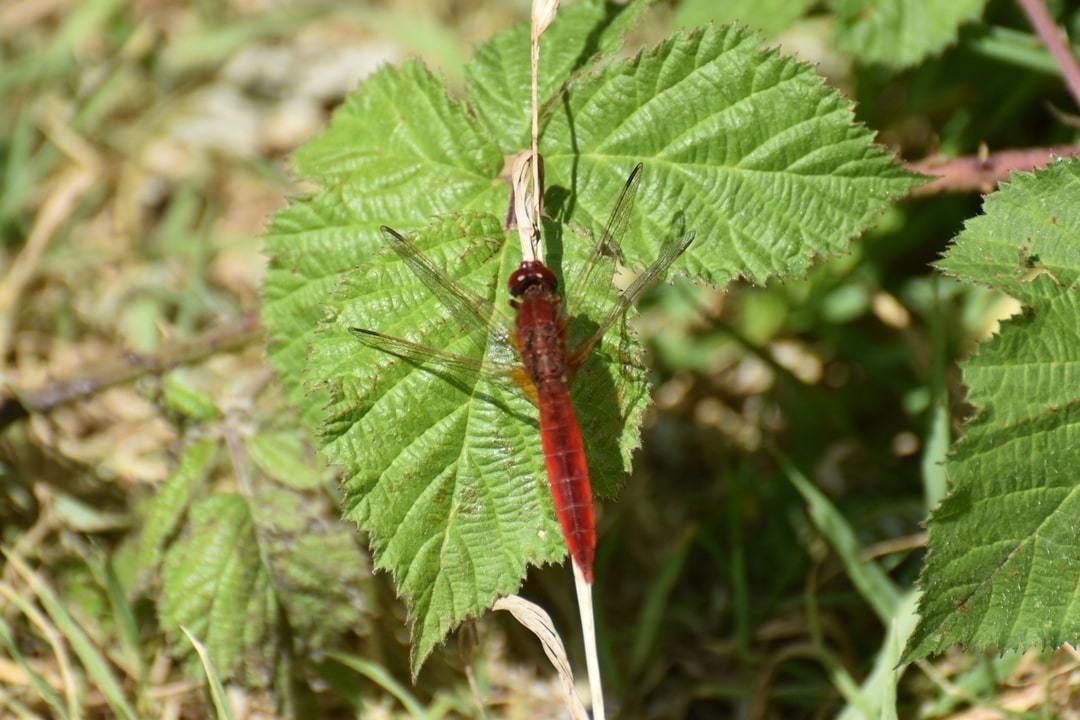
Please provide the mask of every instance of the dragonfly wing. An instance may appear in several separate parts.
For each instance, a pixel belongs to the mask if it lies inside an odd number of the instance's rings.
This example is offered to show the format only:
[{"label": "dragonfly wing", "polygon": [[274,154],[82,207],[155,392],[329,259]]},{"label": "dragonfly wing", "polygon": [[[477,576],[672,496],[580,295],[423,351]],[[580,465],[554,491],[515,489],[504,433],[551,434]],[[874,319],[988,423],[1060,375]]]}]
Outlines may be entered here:
[{"label": "dragonfly wing", "polygon": [[364,345],[436,371],[442,371],[464,380],[479,376],[499,383],[514,384],[517,365],[490,360],[484,361],[477,357],[461,355],[407,340],[383,334],[373,330],[360,328],[349,328],[356,338]]},{"label": "dragonfly wing", "polygon": [[694,240],[696,233],[690,232],[680,238],[669,241],[662,249],[656,260],[636,278],[618,297],[616,304],[604,317],[591,335],[570,349],[570,364],[575,367],[581,364],[599,343],[605,334],[631,306],[637,302],[643,293],[659,281],[670,265],[682,255]]},{"label": "dragonfly wing", "polygon": [[[628,226],[640,183],[643,166],[640,162],[632,170],[615,204],[607,222],[584,267],[564,296],[571,302],[588,306],[595,303],[595,299],[611,293],[611,284],[616,262],[621,256],[621,240]],[[570,308],[576,313],[584,312],[585,307]]]},{"label": "dragonfly wing", "polygon": [[382,231],[392,249],[417,277],[446,307],[465,333],[471,337],[481,351],[485,350],[485,342],[479,338],[494,334],[504,343],[508,342],[511,336],[510,330],[512,326],[504,313],[500,312],[492,302],[464,288],[452,279],[410,239],[387,226],[381,226]]}]

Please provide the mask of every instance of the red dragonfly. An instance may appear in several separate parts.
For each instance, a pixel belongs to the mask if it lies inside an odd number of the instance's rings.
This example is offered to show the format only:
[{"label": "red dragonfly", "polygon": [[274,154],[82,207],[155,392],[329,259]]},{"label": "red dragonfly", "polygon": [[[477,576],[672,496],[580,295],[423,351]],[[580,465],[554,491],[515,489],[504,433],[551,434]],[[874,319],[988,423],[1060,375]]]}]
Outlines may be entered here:
[{"label": "red dragonfly", "polygon": [[688,247],[694,238],[694,232],[667,242],[654,262],[620,293],[614,293],[612,278],[621,238],[627,228],[643,169],[639,163],[630,174],[601,235],[567,298],[571,302],[591,296],[609,296],[608,305],[597,326],[579,317],[571,317],[557,291],[557,276],[540,260],[523,261],[509,279],[510,304],[517,314],[512,323],[492,302],[461,286],[447,275],[408,238],[384,225],[381,229],[394,252],[438,298],[468,335],[483,330],[490,342],[513,345],[521,364],[466,357],[367,329],[352,328],[352,332],[368,346],[440,372],[477,373],[491,380],[513,380],[539,408],[541,438],[552,495],[563,534],[572,558],[586,580],[591,583],[596,539],[593,502],[584,442],[569,392],[577,370],[618,320]]}]

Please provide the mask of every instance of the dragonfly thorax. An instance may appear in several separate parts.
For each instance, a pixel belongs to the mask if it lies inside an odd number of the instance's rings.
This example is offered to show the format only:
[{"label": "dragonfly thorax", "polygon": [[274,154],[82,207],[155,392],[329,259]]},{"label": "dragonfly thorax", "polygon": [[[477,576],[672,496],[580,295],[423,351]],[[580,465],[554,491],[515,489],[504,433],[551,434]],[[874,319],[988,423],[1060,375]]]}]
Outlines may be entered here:
[{"label": "dragonfly thorax", "polygon": [[529,288],[535,286],[540,286],[549,293],[554,293],[557,287],[557,280],[554,274],[542,261],[536,260],[523,261],[511,275],[508,283],[510,295],[516,298],[522,297]]}]

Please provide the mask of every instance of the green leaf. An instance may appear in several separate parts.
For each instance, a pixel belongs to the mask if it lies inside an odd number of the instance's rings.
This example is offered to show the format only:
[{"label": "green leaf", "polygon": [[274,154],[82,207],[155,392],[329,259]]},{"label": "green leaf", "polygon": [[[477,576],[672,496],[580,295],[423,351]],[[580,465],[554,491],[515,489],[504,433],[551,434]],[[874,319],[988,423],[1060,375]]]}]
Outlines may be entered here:
[{"label": "green leaf", "polygon": [[[531,101],[530,26],[524,22],[509,31],[498,34],[478,49],[466,70],[468,94],[480,120],[505,154],[512,154],[530,146]],[[542,35],[538,90],[540,106],[546,105],[559,91],[571,75],[593,65],[605,56],[617,51],[627,30],[633,26],[646,6],[645,0],[636,0],[626,6],[600,0],[588,0],[561,8],[555,23]]]},{"label": "green leaf", "polygon": [[987,0],[831,0],[831,5],[836,14],[836,40],[838,48],[852,54],[865,62],[887,65],[898,69],[915,65],[930,56],[940,52],[956,40],[959,27],[965,23],[978,19],[982,13]]},{"label": "green leaf", "polygon": [[253,506],[240,495],[216,495],[192,507],[189,535],[169,549],[165,563],[160,613],[179,655],[191,651],[180,635],[180,626],[186,626],[203,639],[216,670],[227,679],[243,672],[268,677],[267,671],[279,658],[273,650],[279,641],[277,623],[286,618],[296,643],[306,649],[320,649],[346,630],[362,627],[365,602],[361,592],[369,573],[367,563],[350,528],[343,523],[320,521],[328,512],[311,498],[280,488],[261,489]]},{"label": "green leaf", "polygon": [[263,318],[271,337],[271,358],[309,426],[317,428],[327,396],[322,389],[301,386],[309,349],[315,344],[319,323],[326,314],[326,302],[346,275],[382,244],[377,229],[383,223],[405,230],[419,226],[431,215],[461,208],[478,208],[498,212],[498,206],[506,204],[505,191],[497,178],[503,163],[501,152],[469,117],[465,105],[450,101],[436,79],[421,66],[412,62],[400,68],[387,68],[373,75],[336,113],[330,129],[299,152],[295,159],[298,171],[324,184],[323,192],[295,203],[275,217],[266,241],[272,260],[264,290]]},{"label": "green leaf", "polygon": [[174,473],[158,491],[151,504],[143,524],[137,552],[137,566],[140,572],[145,572],[157,566],[161,559],[161,554],[168,539],[178,531],[187,509],[199,487],[206,479],[216,457],[217,442],[209,439],[203,439],[188,446],[181,457]]},{"label": "green leaf", "polygon": [[246,658],[250,667],[264,667],[270,664],[274,648],[266,641],[277,611],[277,606],[255,536],[255,526],[246,501],[238,495],[218,495],[202,501],[192,508],[190,535],[170,548],[165,559],[162,593],[159,608],[163,625],[181,656],[189,648],[182,640],[181,625],[202,639],[215,667],[223,677],[234,676]]},{"label": "green leaf", "polygon": [[262,472],[277,481],[297,490],[308,490],[317,488],[323,483],[324,469],[321,463],[314,459],[309,448],[305,447],[304,439],[296,429],[281,431],[267,431],[261,432],[248,439],[246,446],[249,457]]},{"label": "green leaf", "polygon": [[167,374],[163,382],[163,392],[166,405],[172,410],[197,421],[209,421],[219,416],[220,412],[214,401],[210,396],[194,385],[183,371],[178,370]]},{"label": "green leaf", "polygon": [[677,27],[690,27],[704,24],[708,22],[723,23],[739,22],[762,31],[768,36],[772,37],[780,33],[805,14],[816,0],[727,0],[721,3],[714,0],[684,0],[679,5],[675,15],[675,23]]},{"label": "green leaf", "polygon": [[285,608],[291,629],[300,647],[317,650],[328,646],[347,630],[358,632],[363,629],[368,604],[364,591],[370,572],[366,554],[360,547],[353,527],[343,522],[324,520],[335,512],[314,496],[271,487],[260,490],[254,506],[259,538],[266,561],[272,569],[272,586],[277,599]]},{"label": "green leaf", "polygon": [[[369,531],[378,566],[393,572],[400,591],[409,598],[414,634],[414,670],[455,624],[487,607],[498,596],[516,591],[527,565],[558,561],[565,552],[547,484],[535,409],[518,390],[485,382],[462,388],[458,381],[362,346],[349,331],[353,327],[371,328],[464,355],[472,346],[433,294],[392,253],[384,252],[359,268],[339,292],[340,314],[326,328],[308,369],[335,389],[323,435],[324,450],[331,461],[345,467],[347,515]],[[598,356],[581,369],[574,391],[597,492],[611,494],[628,469],[647,395],[641,370],[619,370],[615,359],[615,334],[602,343]],[[499,219],[485,215],[461,215],[439,220],[414,237],[449,273],[504,308],[509,304],[505,279],[519,261],[517,242],[508,242]],[[582,263],[585,242],[569,243],[567,263]],[[627,351],[638,349],[626,338]]]},{"label": "green leaf", "polygon": [[1066,160],[1034,174],[1017,174],[984,202],[984,215],[969,221],[940,265],[942,270],[967,282],[989,286],[1014,296],[1026,306],[1023,314],[1003,323],[1000,334],[985,343],[962,368],[975,414],[946,464],[951,492],[929,519],[930,549],[921,582],[920,622],[905,652],[905,659],[921,657],[956,643],[1001,651],[1034,647],[1050,648],[1075,640],[1080,631],[1080,556],[1075,552],[1080,499],[1080,292],[1080,160]]},{"label": "green leaf", "polygon": [[707,28],[679,35],[628,62],[616,65],[569,88],[566,111],[552,116],[542,142],[549,188],[570,190],[569,211],[576,222],[595,225],[605,218],[625,177],[638,160],[646,167],[634,217],[624,245],[630,264],[639,266],[654,258],[658,241],[693,229],[699,238],[681,265],[695,275],[720,285],[740,275],[761,284],[774,275],[804,274],[815,256],[841,253],[890,199],[900,196],[920,181],[893,163],[890,155],[872,143],[872,134],[854,122],[851,104],[827,87],[811,67],[773,51],[759,49],[755,35],[735,27]]},{"label": "green leaf", "polygon": [[[533,407],[517,390],[490,383],[461,382],[362,346],[348,330],[360,326],[471,356],[497,350],[482,337],[478,348],[450,321],[446,310],[385,245],[376,228],[384,223],[408,232],[435,215],[458,213],[431,222],[415,239],[448,274],[505,310],[506,279],[521,257],[501,227],[509,196],[497,134],[485,122],[503,126],[515,119],[489,102],[476,102],[473,113],[448,99],[436,80],[416,64],[380,71],[337,113],[329,131],[300,152],[296,167],[322,188],[276,216],[267,240],[271,263],[265,288],[264,319],[273,339],[271,358],[330,461],[345,468],[347,514],[369,532],[378,566],[389,570],[409,603],[414,639],[413,671],[453,627],[518,587],[528,565],[557,561],[565,552],[550,500]],[[887,203],[917,183],[853,121],[850,104],[826,86],[810,67],[760,48],[747,31],[712,28],[679,36],[632,60],[611,64],[593,76],[575,75],[547,120],[542,143],[547,164],[549,212],[559,219],[546,228],[549,264],[568,280],[576,276],[592,244],[570,229],[583,225],[598,233],[633,165],[644,162],[644,179],[624,247],[628,266],[640,269],[655,258],[663,242],[695,229],[699,238],[680,265],[698,278],[720,283],[741,275],[756,281],[805,271],[814,256],[840,253]],[[638,351],[631,338],[614,331],[579,374],[573,396],[584,430],[594,488],[601,494],[613,493],[629,466],[648,394],[641,370],[622,361]],[[571,298],[572,310],[592,320],[603,297]],[[528,39],[518,30],[492,41],[491,49]],[[494,78],[481,57],[472,73]],[[596,25],[596,36],[615,31],[613,23]],[[577,16],[566,12],[550,32]]]}]

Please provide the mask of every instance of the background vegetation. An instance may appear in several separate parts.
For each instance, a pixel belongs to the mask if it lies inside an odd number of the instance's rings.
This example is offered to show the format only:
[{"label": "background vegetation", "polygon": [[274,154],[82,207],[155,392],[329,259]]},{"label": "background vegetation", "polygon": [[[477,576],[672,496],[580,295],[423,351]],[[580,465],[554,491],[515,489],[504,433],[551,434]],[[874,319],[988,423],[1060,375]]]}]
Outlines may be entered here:
[{"label": "background vegetation", "polygon": [[[559,717],[556,682],[533,638],[499,613],[467,625],[439,650],[412,686],[404,611],[385,576],[370,573],[365,540],[341,520],[335,471],[318,463],[267,363],[256,317],[264,265],[259,236],[287,197],[305,192],[289,173],[288,154],[325,127],[331,111],[379,64],[418,54],[460,94],[470,47],[527,15],[527,2],[312,3],[24,0],[0,8],[0,377],[7,397],[0,414],[0,715],[7,717],[205,717],[226,701],[235,717]],[[656,391],[633,472],[618,501],[602,505],[596,593],[607,691],[623,717],[878,717],[852,700],[860,683],[874,704],[896,701],[899,717],[1080,717],[1080,663],[1072,651],[999,655],[951,651],[908,668],[895,689],[873,672],[896,664],[887,624],[911,609],[898,598],[912,586],[922,562],[922,521],[946,490],[941,461],[969,413],[956,364],[1020,306],[1004,295],[944,278],[931,268],[965,220],[979,213],[978,182],[958,193],[927,193],[894,206],[845,254],[794,281],[708,290],[682,282],[653,292],[639,327],[652,355]],[[868,9],[893,2],[658,3],[631,37],[631,45],[652,44],[680,25],[741,19],[811,63],[857,104],[858,117],[906,161],[1076,143],[1074,108],[1052,60],[1013,1],[920,3],[927,26],[878,27]],[[572,650],[581,646],[567,567],[533,569],[521,593],[548,608]],[[178,619],[210,650],[223,675],[225,701],[209,692],[201,664]],[[1064,1],[1046,3],[1061,25],[1080,35],[1080,6]],[[210,582],[259,601],[228,608],[199,590]],[[205,554],[202,578],[183,573],[210,546],[231,551]],[[866,576],[864,558],[877,558],[889,577]]]}]

